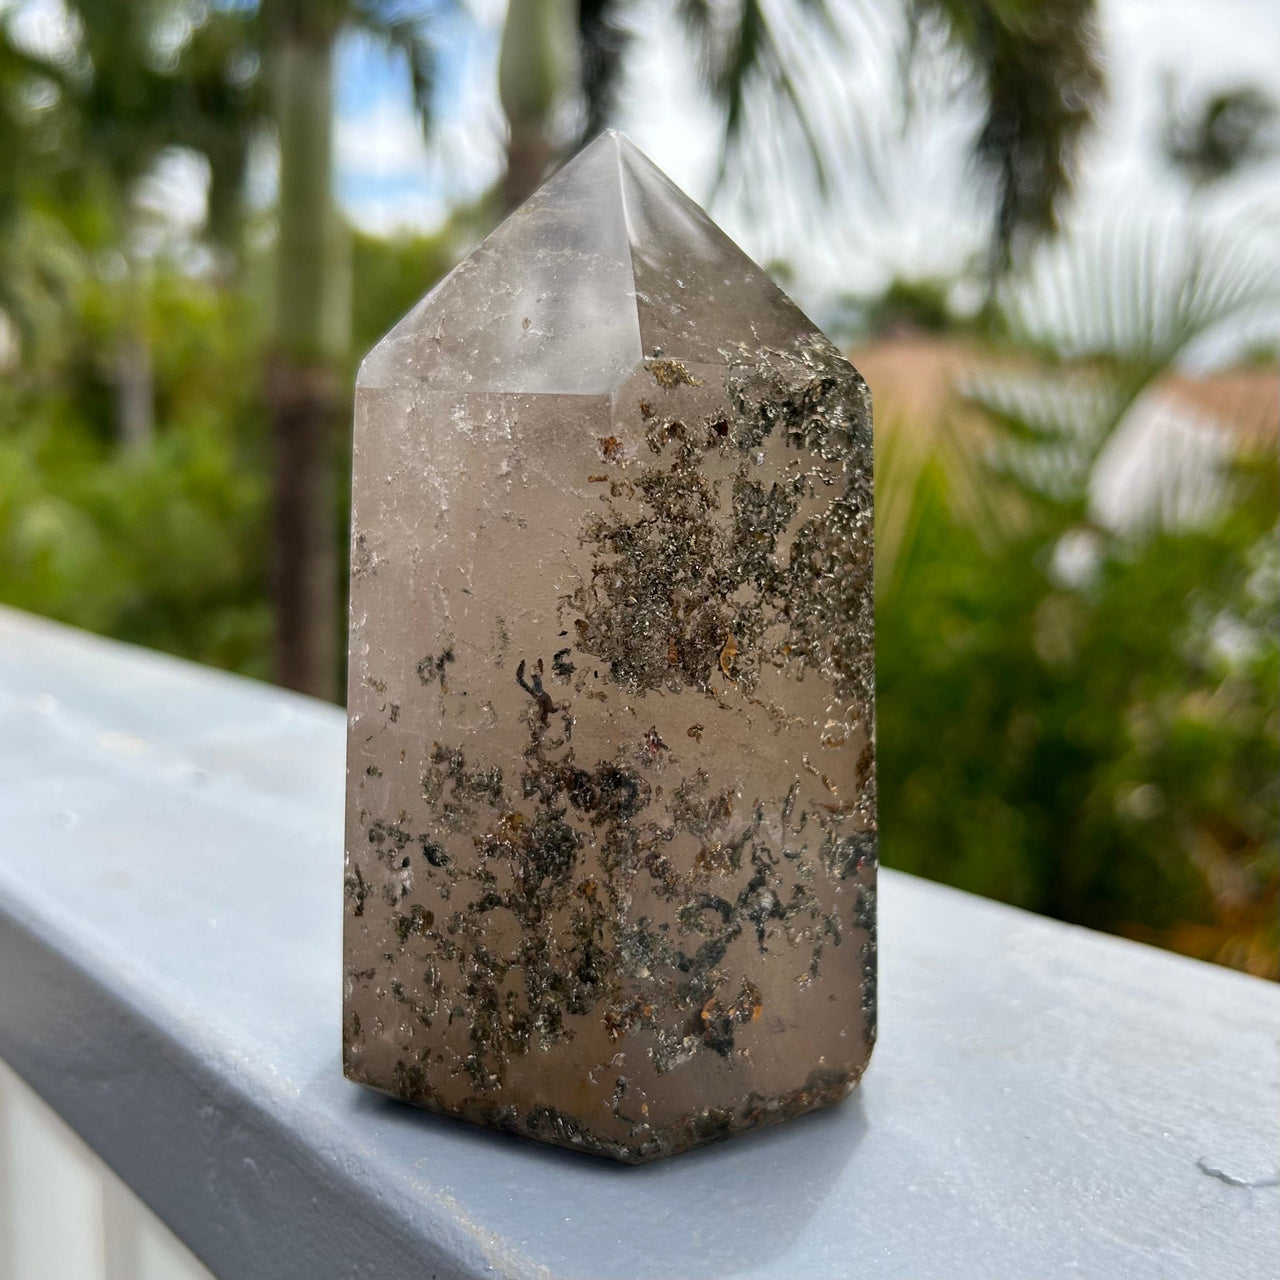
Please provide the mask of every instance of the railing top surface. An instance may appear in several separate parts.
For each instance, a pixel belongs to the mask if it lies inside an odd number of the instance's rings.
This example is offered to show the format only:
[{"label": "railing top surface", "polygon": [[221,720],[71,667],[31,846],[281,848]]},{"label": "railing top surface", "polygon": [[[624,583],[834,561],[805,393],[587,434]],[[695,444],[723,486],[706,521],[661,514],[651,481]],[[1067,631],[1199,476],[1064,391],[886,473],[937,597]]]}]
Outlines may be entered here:
[{"label": "railing top surface", "polygon": [[1260,1277],[1280,1274],[1277,1072],[1280,988],[1243,976],[1053,922],[897,874],[882,875],[880,1042],[858,1093],[837,1109],[651,1166],[630,1169],[512,1139],[408,1109],[342,1080],[339,1065],[343,717],[337,709],[0,610],[0,1051],[218,1274],[230,1276],[921,1277]]}]

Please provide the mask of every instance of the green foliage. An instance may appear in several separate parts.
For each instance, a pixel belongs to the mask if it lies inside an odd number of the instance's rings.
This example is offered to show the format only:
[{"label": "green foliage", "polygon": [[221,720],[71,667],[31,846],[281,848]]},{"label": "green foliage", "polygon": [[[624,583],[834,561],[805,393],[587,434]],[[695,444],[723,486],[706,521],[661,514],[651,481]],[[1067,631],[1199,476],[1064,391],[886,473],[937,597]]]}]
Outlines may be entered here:
[{"label": "green foliage", "polygon": [[[262,364],[266,333],[262,261],[250,261],[242,287],[236,289],[159,264],[144,277],[143,294],[157,414],[156,442],[144,452],[123,452],[114,439],[113,358],[122,305],[110,256],[95,269],[68,244],[56,305],[49,300],[20,368],[0,383],[0,601],[133,642],[263,678],[269,677],[271,622],[267,595],[268,469]],[[354,329],[358,350],[368,350],[452,264],[452,233],[387,240],[355,236]],[[345,529],[345,489],[338,524]]]},{"label": "green foliage", "polygon": [[354,236],[353,257],[353,348],[359,353],[366,353],[394,326],[451,267],[455,259],[454,235],[450,224],[439,234],[403,236],[390,240],[358,233]]},{"label": "green foliage", "polygon": [[975,158],[995,187],[996,201],[991,271],[1004,271],[1022,240],[1032,240],[1056,229],[1062,205],[1069,194],[1081,144],[1092,125],[1105,82],[1098,39],[1096,0],[911,0],[915,16],[941,19],[980,89],[986,109],[984,122],[975,144]]},{"label": "green foliage", "polygon": [[110,394],[105,380],[113,325],[111,288],[99,279],[85,283],[60,360],[48,367],[26,370],[0,390],[0,601],[134,642],[254,675],[265,676],[269,620],[265,597],[265,476],[260,446],[262,428],[253,356],[262,329],[242,301],[175,273],[160,273],[149,289],[148,326],[152,342],[160,427],[154,447],[142,454],[121,452],[112,442]]},{"label": "green foliage", "polygon": [[[976,401],[990,419],[991,444],[979,457],[945,433],[915,466],[902,467],[891,435],[877,485],[880,515],[909,530],[878,582],[878,712],[883,850],[886,863],[1067,920],[1136,936],[1272,977],[1280,977],[1280,707],[1280,553],[1275,546],[1280,495],[1274,442],[1226,469],[1219,502],[1197,516],[1111,528],[1092,517],[1088,486],[1101,454],[1164,362],[1240,303],[1228,265],[1194,255],[1173,280],[1134,277],[1139,298],[1159,297],[1163,288],[1204,304],[1196,324],[1161,326],[1142,341],[1124,321],[1126,299],[1085,292],[1073,300],[1096,313],[1087,331],[1112,341],[1083,345],[1085,358],[1022,366],[1037,395],[1021,400],[995,378]],[[1081,350],[1080,308],[1066,304],[1070,346]],[[983,502],[959,500],[977,488]]]},{"label": "green foliage", "polygon": [[[1088,481],[1136,400],[1197,342],[1275,305],[1275,271],[1245,247],[1241,226],[1217,242],[1144,235],[1078,239],[1029,285],[984,316],[1034,387],[1030,399],[996,379],[974,396],[988,436],[877,423],[880,819],[886,862],[1049,913],[1277,977],[1280,567],[1275,453],[1243,459],[1222,481],[1222,501],[1195,519],[1108,527],[1091,512]],[[17,48],[0,12],[0,601],[151,647],[261,677],[270,670],[266,262],[247,251],[240,230],[246,153],[264,121],[272,33],[328,40],[340,26],[362,28],[406,55],[419,112],[425,119],[434,92],[433,7],[359,0],[192,7],[178,0],[73,0],[82,47],[64,60]],[[1020,233],[1052,228],[1101,87],[1093,32],[1094,0],[903,0],[904,11],[941,23],[978,84],[988,109],[977,152],[998,191],[997,267]],[[818,154],[801,50],[829,41],[831,9],[820,0],[790,8],[748,0],[682,0],[676,11],[700,52],[704,82],[723,111],[726,147],[746,132],[749,100],[763,89]],[[453,262],[455,246],[486,214],[482,203],[433,238],[353,238],[352,348],[367,351]],[[217,269],[192,271],[141,252],[134,188],[167,146],[188,146],[209,160],[212,184],[206,242],[224,251]],[[1260,97],[1223,95],[1169,134],[1170,153],[1201,184],[1264,151],[1271,110]],[[588,120],[604,121],[626,54],[628,0],[594,0],[579,7]],[[945,282],[900,282],[852,323],[955,331]],[[126,451],[118,428],[123,336],[144,352],[156,411],[154,441]],[[318,205],[300,201],[300,220],[314,225]]]},{"label": "green foliage", "polygon": [[59,431],[8,433],[0,444],[0,542],[5,560],[0,592],[6,602],[127,640],[252,675],[266,676],[263,653],[269,622],[260,580],[261,516],[264,492],[260,477],[240,472],[221,439],[196,432],[169,435],[141,461],[118,456],[105,460],[83,442],[69,442],[66,426]]},{"label": "green foliage", "polygon": [[1193,105],[1177,102],[1172,81],[1166,81],[1165,117],[1161,140],[1166,159],[1189,179],[1194,187],[1205,187],[1275,153],[1278,144],[1276,134],[1277,112],[1276,101],[1252,84],[1213,93]]},{"label": "green foliage", "polygon": [[1274,536],[1277,500],[1274,461],[1237,479],[1232,507],[1206,527],[1142,539],[1102,538],[1089,583],[1071,587],[1052,573],[1052,549],[1074,529],[1072,513],[1057,507],[1040,512],[1027,531],[991,549],[951,512],[944,478],[935,468],[921,477],[918,525],[911,549],[878,599],[881,819],[886,863],[1077,923],[1154,938],[1275,976],[1277,881],[1277,629],[1280,625],[1274,565],[1265,563]]}]

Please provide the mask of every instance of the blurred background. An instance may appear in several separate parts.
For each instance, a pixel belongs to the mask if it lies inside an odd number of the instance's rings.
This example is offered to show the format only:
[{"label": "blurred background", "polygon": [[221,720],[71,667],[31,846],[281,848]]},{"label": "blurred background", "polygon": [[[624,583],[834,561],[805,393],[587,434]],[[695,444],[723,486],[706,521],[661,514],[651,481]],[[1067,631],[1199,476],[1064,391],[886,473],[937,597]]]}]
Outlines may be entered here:
[{"label": "blurred background", "polygon": [[1280,9],[1268,0],[7,0],[0,0],[0,603],[341,701],[349,412],[359,357],[558,162],[604,125],[621,126],[842,344],[874,388],[877,414],[877,603],[882,855],[885,863],[1048,914],[1280,978],[1280,380],[1280,138],[1275,91]]}]

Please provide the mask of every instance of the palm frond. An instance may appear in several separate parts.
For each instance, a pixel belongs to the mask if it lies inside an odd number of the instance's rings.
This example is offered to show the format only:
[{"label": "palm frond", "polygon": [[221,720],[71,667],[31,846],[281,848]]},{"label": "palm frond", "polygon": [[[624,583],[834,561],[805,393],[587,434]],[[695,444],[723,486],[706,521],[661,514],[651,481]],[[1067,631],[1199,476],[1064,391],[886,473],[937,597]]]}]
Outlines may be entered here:
[{"label": "palm frond", "polygon": [[584,101],[583,122],[579,142],[585,143],[606,127],[616,112],[626,56],[632,37],[625,23],[627,0],[580,0],[578,7],[578,47],[582,93]]},{"label": "palm frond", "polygon": [[[693,43],[703,85],[722,113],[724,122],[719,172],[722,181],[731,153],[743,138],[749,97],[762,88],[784,107],[801,134],[819,189],[825,194],[828,188],[827,159],[805,94],[798,86],[801,70],[787,55],[775,29],[775,20],[761,0],[680,0],[677,11]],[[831,40],[838,34],[826,0],[803,0],[794,7],[801,22],[820,26]]]},{"label": "palm frond", "polygon": [[[1249,235],[1240,225],[1208,230],[1185,220],[1139,218],[1100,229],[1042,249],[1025,276],[1002,287],[999,299],[1009,346],[1025,353],[1023,369],[976,376],[965,390],[970,402],[982,408],[999,433],[989,461],[1021,487],[1055,503],[1080,507],[1091,499],[1095,505],[1118,483],[1128,488],[1132,519],[1109,500],[1104,502],[1116,527],[1185,520],[1208,508],[1228,453],[1212,427],[1196,423],[1188,411],[1171,412],[1147,394],[1154,381],[1186,360],[1202,359],[1213,345],[1227,351],[1247,349],[1259,335],[1276,338],[1275,319],[1280,306],[1280,262],[1266,237]],[[1142,483],[1115,477],[1138,465]]]},{"label": "palm frond", "polygon": [[6,228],[0,247],[0,312],[10,320],[28,358],[34,349],[57,345],[67,337],[65,319],[72,300],[89,270],[86,258],[60,218],[49,215],[33,203],[25,204]]},{"label": "palm frond", "polygon": [[1097,25],[1097,0],[1042,0],[1034,4],[1012,4],[1005,0],[912,0],[916,23],[928,18],[942,23],[981,91],[986,115],[974,144],[974,158],[995,187],[995,214],[990,265],[993,278],[1008,267],[1021,240],[1034,240],[1057,229],[1065,203],[1070,194],[1081,148],[1106,90]]},{"label": "palm frond", "polygon": [[1177,361],[1211,338],[1231,330],[1276,338],[1276,310],[1280,297],[1280,254],[1275,253],[1269,228],[1234,221],[1230,227],[1203,227],[1185,218],[1153,217],[1143,215],[1084,230],[1042,249],[1022,276],[1005,282],[996,296],[1000,315],[1012,344],[1032,348],[1064,361],[1107,360],[1136,368],[1159,368]]},{"label": "palm frond", "polygon": [[980,474],[979,457],[948,417],[929,424],[899,414],[879,414],[876,421],[875,495],[876,591],[878,600],[889,600],[900,587],[914,548],[916,537],[930,504],[941,502],[971,529],[995,532],[1006,525],[1010,513],[1001,496],[993,493]]},{"label": "palm frond", "polygon": [[438,78],[438,49],[434,30],[439,21],[456,7],[451,0],[441,0],[429,6],[403,3],[398,0],[360,0],[351,7],[350,20],[353,27],[367,33],[389,50],[399,53],[407,62],[415,113],[424,132],[429,131],[434,121]]}]

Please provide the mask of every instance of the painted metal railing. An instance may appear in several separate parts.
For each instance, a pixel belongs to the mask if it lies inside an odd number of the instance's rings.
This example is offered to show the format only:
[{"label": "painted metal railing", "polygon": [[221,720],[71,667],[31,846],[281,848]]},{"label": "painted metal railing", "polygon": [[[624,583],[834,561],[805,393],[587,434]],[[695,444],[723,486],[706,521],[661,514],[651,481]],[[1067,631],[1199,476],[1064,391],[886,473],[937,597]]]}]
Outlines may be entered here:
[{"label": "painted metal railing", "polygon": [[205,1267],[219,1277],[849,1277],[1246,1277],[1280,1275],[1279,988],[1269,983],[1039,918],[888,871],[881,878],[880,1042],[858,1092],[835,1109],[635,1170],[497,1135],[407,1108],[342,1080],[339,1058],[344,715],[334,707],[0,610],[0,1060],[0,1276],[5,1280],[189,1280]]},{"label": "painted metal railing", "polygon": [[0,1275],[7,1280],[209,1280],[209,1272],[92,1150],[4,1064],[0,1062]]}]

